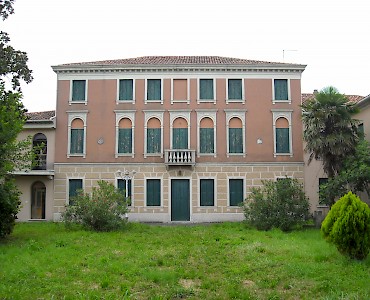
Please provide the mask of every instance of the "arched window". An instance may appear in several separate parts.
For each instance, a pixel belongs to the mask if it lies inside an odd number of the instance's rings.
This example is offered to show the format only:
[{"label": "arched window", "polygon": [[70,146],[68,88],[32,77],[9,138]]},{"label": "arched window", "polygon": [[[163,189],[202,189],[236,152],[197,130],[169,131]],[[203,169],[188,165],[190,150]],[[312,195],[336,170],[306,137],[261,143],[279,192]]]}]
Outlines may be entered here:
[{"label": "arched window", "polygon": [[239,118],[235,117],[234,117],[230,119],[229,124],[229,141],[228,139],[229,145],[229,150],[228,152],[232,154],[233,153],[242,154],[243,152],[243,129],[242,122]]},{"label": "arched window", "polygon": [[84,123],[82,119],[76,118],[71,122],[71,131],[70,150],[70,154],[83,154],[84,152],[84,146],[85,136]]},{"label": "arched window", "polygon": [[281,117],[276,120],[275,127],[275,137],[276,135],[275,141],[276,153],[285,154],[289,154],[290,152],[290,136],[289,123],[287,119],[283,117]]},{"label": "arched window", "polygon": [[173,124],[172,135],[172,149],[188,149],[188,125],[187,120],[181,117],[179,117],[174,120]]},{"label": "arched window", "polygon": [[162,152],[161,143],[161,124],[159,119],[153,117],[153,118],[149,119],[147,123],[147,153],[160,153]]},{"label": "arched window", "polygon": [[200,147],[199,149],[200,153],[214,153],[214,124],[212,119],[208,117],[204,117],[200,122],[200,126],[199,137]]},{"label": "arched window", "polygon": [[32,169],[35,170],[46,170],[47,149],[47,139],[45,135],[41,133],[38,133],[34,135],[33,140],[33,151],[35,155],[35,160]]},{"label": "arched window", "polygon": [[31,219],[45,219],[45,209],[46,189],[44,183],[38,181],[33,184],[31,188]]},{"label": "arched window", "polygon": [[118,146],[118,153],[132,154],[132,123],[130,119],[128,118],[122,118],[119,122]]}]

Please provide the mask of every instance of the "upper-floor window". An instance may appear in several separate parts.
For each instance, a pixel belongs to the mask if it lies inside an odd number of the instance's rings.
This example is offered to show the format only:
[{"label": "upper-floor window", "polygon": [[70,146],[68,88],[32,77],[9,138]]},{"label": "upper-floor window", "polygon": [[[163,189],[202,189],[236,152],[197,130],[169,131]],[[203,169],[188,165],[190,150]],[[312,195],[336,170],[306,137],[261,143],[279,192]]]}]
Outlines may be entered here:
[{"label": "upper-floor window", "polygon": [[188,80],[186,79],[172,79],[172,88],[171,103],[176,102],[185,102],[189,104],[190,101],[188,96],[189,92]]},{"label": "upper-floor window", "polygon": [[80,102],[85,102],[86,100],[86,92],[87,90],[86,85],[86,80],[72,80],[72,84],[71,99],[73,103],[73,101]]},{"label": "upper-floor window", "polygon": [[83,120],[77,118],[72,121],[71,125],[70,138],[70,154],[84,154],[85,134],[85,132]]},{"label": "upper-floor window", "polygon": [[133,79],[120,79],[119,82],[119,98],[117,98],[121,101],[133,101],[134,99],[134,83]]},{"label": "upper-floor window", "polygon": [[229,122],[229,137],[228,141],[229,149],[228,149],[229,154],[242,154],[243,152],[243,131],[242,122],[239,118],[233,117]]},{"label": "upper-floor window", "polygon": [[172,134],[172,149],[188,149],[188,140],[189,136],[188,135],[188,125],[187,121],[183,118],[180,117],[175,119],[173,123]]},{"label": "upper-floor window", "polygon": [[132,123],[130,119],[126,118],[122,118],[119,123],[118,136],[118,154],[131,154],[132,152],[132,144],[133,146],[132,139]]},{"label": "upper-floor window", "polygon": [[214,80],[212,79],[199,79],[199,100],[210,100],[214,101],[215,97],[215,91]]},{"label": "upper-floor window", "polygon": [[286,79],[274,79],[274,99],[272,100],[279,101],[288,101],[289,99],[289,87],[288,80]]},{"label": "upper-floor window", "polygon": [[162,140],[161,127],[160,121],[156,118],[152,117],[154,118],[149,119],[147,125],[147,144],[146,142],[147,147],[146,152],[149,154],[155,154],[162,153],[161,140]]},{"label": "upper-floor window", "polygon": [[243,100],[243,88],[242,79],[228,79],[227,86],[227,100]]},{"label": "upper-floor window", "polygon": [[32,167],[33,170],[46,170],[47,150],[47,139],[45,135],[41,133],[39,133],[33,136],[33,151],[35,155],[35,160]]},{"label": "upper-floor window", "polygon": [[199,137],[199,144],[200,144],[199,148],[199,152],[202,154],[212,154],[215,152],[214,141],[215,136],[214,131],[214,126],[213,121],[211,118],[205,117],[207,118],[203,118],[200,122]]},{"label": "upper-floor window", "polygon": [[162,83],[161,79],[147,79],[147,85],[146,98],[148,101],[153,100],[157,100],[161,101],[162,99]]},{"label": "upper-floor window", "polygon": [[292,147],[292,136],[291,125],[292,111],[286,111],[286,112],[278,110],[273,110],[273,119],[274,141],[274,156],[281,155],[288,155],[293,156]]}]

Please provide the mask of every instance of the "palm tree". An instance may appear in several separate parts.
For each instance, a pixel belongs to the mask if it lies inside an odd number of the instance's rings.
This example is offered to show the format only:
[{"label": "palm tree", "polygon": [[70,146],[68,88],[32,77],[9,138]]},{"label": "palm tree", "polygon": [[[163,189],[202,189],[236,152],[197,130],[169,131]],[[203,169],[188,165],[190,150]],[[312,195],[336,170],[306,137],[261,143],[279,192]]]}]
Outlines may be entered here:
[{"label": "palm tree", "polygon": [[[344,159],[355,152],[355,148],[359,140],[357,126],[359,121],[352,118],[358,111],[354,103],[349,102],[345,95],[339,93],[336,88],[329,86],[317,93],[313,99],[309,100],[302,104],[302,117],[304,128],[303,138],[306,143],[305,151],[309,154],[308,164],[314,159],[318,160],[322,160],[323,168],[328,177],[331,178],[338,174],[342,167]],[[331,204],[334,200],[330,200]]]}]

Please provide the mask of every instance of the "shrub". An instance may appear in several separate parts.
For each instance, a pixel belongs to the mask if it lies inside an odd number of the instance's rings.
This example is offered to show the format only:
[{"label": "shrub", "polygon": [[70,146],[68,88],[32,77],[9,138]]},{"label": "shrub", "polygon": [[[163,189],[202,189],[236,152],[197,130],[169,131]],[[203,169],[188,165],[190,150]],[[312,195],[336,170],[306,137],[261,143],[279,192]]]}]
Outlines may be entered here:
[{"label": "shrub", "polygon": [[349,192],[337,201],[331,208],[328,214],[322,224],[321,230],[326,240],[335,245],[340,253],[353,259],[362,260],[366,258],[370,250],[370,209],[368,205],[360,200],[361,199],[351,192]]},{"label": "shrub", "polygon": [[98,181],[98,188],[94,187],[91,194],[82,192],[84,191],[79,191],[77,195],[73,199],[73,205],[67,205],[65,212],[61,215],[67,227],[73,224],[81,224],[84,228],[96,231],[110,231],[119,229],[125,225],[126,221],[125,215],[128,211],[128,201],[120,190],[116,189],[113,184],[103,181]]},{"label": "shrub", "polygon": [[277,181],[263,181],[263,187],[253,188],[250,194],[244,203],[244,213],[247,223],[259,230],[269,230],[273,228],[279,228],[284,231],[288,231],[305,223],[309,218],[309,203],[307,198],[304,193],[302,186],[296,179],[285,178]]},{"label": "shrub", "polygon": [[5,237],[11,233],[14,227],[15,223],[16,216],[19,210],[20,204],[20,199],[19,201],[20,194],[13,180],[5,179],[0,184],[0,239]]}]

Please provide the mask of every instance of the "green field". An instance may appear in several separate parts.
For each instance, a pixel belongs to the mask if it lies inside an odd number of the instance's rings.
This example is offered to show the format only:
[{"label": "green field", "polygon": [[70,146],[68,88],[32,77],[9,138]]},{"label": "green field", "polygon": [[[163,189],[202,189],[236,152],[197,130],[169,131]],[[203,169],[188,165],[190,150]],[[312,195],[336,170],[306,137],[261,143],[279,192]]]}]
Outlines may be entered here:
[{"label": "green field", "polygon": [[206,225],[178,226],[167,226],[136,224],[129,224],[125,230],[111,233],[96,233],[76,229],[67,231],[62,224],[48,223],[21,223],[16,225],[14,232],[7,240],[0,242],[0,299],[370,299],[370,258],[362,262],[349,260],[341,256],[333,246],[326,243],[318,230],[314,229],[285,233],[277,230],[262,232],[247,228],[241,223],[229,223]]}]

